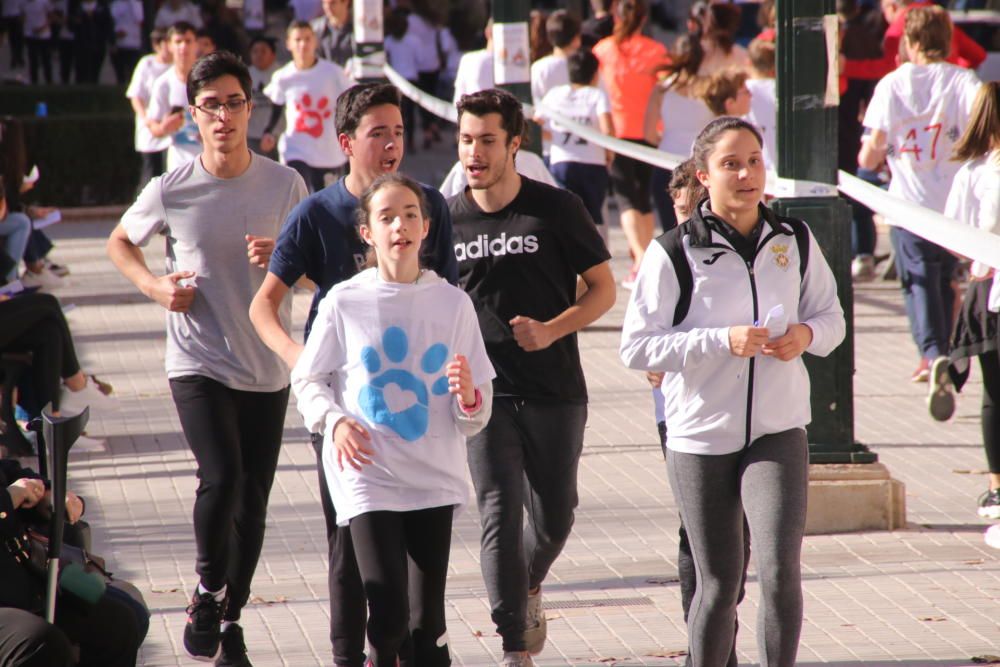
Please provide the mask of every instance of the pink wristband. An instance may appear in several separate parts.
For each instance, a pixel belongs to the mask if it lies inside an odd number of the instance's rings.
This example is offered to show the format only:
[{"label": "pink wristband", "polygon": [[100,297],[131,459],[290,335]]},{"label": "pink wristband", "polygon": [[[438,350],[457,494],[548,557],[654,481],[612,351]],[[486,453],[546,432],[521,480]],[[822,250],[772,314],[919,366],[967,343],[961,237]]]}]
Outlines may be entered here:
[{"label": "pink wristband", "polygon": [[483,401],[480,390],[476,387],[475,392],[475,403],[471,406],[466,406],[459,396],[459,406],[463,413],[470,415],[476,413],[481,409]]}]

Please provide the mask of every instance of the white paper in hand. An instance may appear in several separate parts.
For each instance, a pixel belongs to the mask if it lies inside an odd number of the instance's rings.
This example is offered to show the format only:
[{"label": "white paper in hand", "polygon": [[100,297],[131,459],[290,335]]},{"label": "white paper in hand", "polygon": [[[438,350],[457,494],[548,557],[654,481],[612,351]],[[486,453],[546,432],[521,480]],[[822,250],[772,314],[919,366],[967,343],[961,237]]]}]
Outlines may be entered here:
[{"label": "white paper in hand", "polygon": [[769,310],[762,326],[768,330],[768,334],[769,340],[773,340],[782,336],[787,332],[788,324],[788,317],[782,304],[778,304]]}]

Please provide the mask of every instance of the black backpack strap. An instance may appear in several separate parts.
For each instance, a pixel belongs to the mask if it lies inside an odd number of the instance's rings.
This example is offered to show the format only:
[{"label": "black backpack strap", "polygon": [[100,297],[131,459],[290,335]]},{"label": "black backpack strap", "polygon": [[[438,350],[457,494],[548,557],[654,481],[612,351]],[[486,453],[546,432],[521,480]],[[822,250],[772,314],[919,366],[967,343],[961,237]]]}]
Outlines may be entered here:
[{"label": "black backpack strap", "polygon": [[796,241],[800,264],[799,268],[800,276],[800,280],[804,280],[808,266],[810,251],[810,235],[808,227],[803,221],[795,218],[781,217],[780,221],[792,228]]},{"label": "black backpack strap", "polygon": [[678,282],[679,290],[678,300],[675,308],[672,326],[677,326],[685,319],[690,307],[693,290],[693,276],[683,246],[683,239],[688,231],[688,223],[685,222],[659,236],[656,240],[664,249],[671,261]]}]

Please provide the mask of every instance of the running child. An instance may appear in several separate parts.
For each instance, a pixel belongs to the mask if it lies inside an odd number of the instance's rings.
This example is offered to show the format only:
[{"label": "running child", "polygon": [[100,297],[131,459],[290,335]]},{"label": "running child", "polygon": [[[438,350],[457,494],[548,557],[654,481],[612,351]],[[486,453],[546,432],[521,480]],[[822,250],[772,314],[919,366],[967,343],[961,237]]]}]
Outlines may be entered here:
[{"label": "running child", "polygon": [[[571,133],[555,122],[551,122],[550,169],[558,184],[580,197],[601,233],[606,238],[602,209],[609,183],[607,166],[613,155],[601,147]],[[604,134],[613,136],[614,130],[612,123],[610,103],[606,94],[596,86],[598,74],[598,61],[590,51],[577,51],[565,59],[569,73],[569,83],[556,86],[545,95],[536,111],[536,122],[545,122],[548,112],[553,111],[599,130]]]},{"label": "running child", "polygon": [[373,667],[396,667],[401,647],[410,638],[415,663],[425,667],[450,665],[444,602],[453,514],[469,501],[466,480],[466,437],[481,431],[491,416],[493,368],[488,358],[471,298],[432,271],[420,268],[419,249],[430,228],[429,208],[420,185],[405,176],[391,173],[378,177],[361,197],[358,215],[360,237],[369,245],[370,268],[333,287],[322,301],[309,338],[291,377],[299,408],[310,431],[323,433],[323,456],[326,478],[340,524],[349,526],[369,606],[368,637]]},{"label": "running child", "polygon": [[331,62],[318,58],[316,36],[310,24],[304,21],[292,21],[287,31],[286,45],[293,59],[274,73],[263,93],[275,104],[269,121],[261,140],[260,149],[266,153],[273,149],[275,142],[272,132],[284,112],[286,126],[277,143],[281,162],[298,171],[305,181],[311,193],[322,189],[339,176],[347,159],[339,145],[334,116],[336,99],[353,84],[342,68]]}]

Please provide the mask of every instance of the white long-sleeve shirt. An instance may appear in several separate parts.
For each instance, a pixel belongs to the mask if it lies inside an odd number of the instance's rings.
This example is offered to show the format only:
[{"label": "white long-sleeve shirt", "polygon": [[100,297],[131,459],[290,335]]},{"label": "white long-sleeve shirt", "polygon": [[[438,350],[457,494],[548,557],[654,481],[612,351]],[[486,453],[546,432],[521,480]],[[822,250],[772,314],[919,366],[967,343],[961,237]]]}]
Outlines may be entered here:
[{"label": "white long-sleeve shirt", "polygon": [[[413,284],[384,282],[374,269],[369,269],[332,288],[321,303],[308,340],[292,375],[292,388],[308,430],[323,433],[323,465],[339,522],[344,526],[354,516],[375,510],[404,511],[467,503],[468,497],[466,438],[482,429],[491,415],[493,369],[486,352],[474,307],[468,295],[428,270]],[[332,438],[335,425],[345,416],[361,422],[371,435],[372,462],[358,471],[346,464],[340,471]],[[482,396],[482,406],[472,414],[465,413],[449,390],[445,369],[458,353],[469,360],[473,381]]]},{"label": "white long-sleeve shirt", "polygon": [[[991,153],[966,163],[960,168],[954,179],[944,210],[946,216],[975,227],[996,234],[1000,233],[1000,151],[992,151]],[[993,312],[1000,312],[1000,274],[995,272],[988,298],[988,308]],[[972,274],[980,279],[987,276],[991,269],[1000,268],[987,266],[978,261],[973,261],[971,269]]]},{"label": "white long-sleeve shirt", "polygon": [[680,293],[679,282],[666,249],[653,241],[643,258],[625,318],[619,355],[630,369],[666,372],[661,388],[664,397],[669,449],[686,453],[714,455],[734,453],[764,435],[806,426],[811,420],[809,377],[801,356],[787,362],[758,354],[752,360],[731,354],[728,329],[733,326],[763,324],[767,313],[781,303],[790,324],[805,323],[814,334],[806,351],[821,357],[830,354],[844,338],[846,326],[833,275],[812,233],[806,274],[800,279],[798,246],[790,227],[766,209],[761,236],[752,265],[747,262],[722,235],[708,227],[699,208],[691,221],[682,242],[693,279],[690,307],[684,320],[674,327],[673,320]]}]

